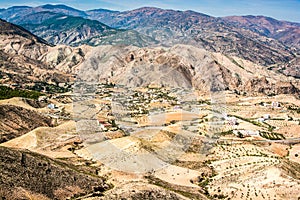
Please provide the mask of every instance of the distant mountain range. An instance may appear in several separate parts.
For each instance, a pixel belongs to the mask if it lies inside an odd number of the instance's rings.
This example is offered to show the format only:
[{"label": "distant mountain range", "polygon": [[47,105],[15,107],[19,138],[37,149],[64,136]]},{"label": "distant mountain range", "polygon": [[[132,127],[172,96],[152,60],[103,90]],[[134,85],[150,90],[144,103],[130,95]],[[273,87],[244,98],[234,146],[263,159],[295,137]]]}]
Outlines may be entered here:
[{"label": "distant mountain range", "polygon": [[47,42],[32,34],[23,28],[4,21],[0,20],[1,29],[0,34],[0,69],[1,83],[31,84],[35,82],[57,83],[73,81],[73,76],[77,74],[77,79],[89,81],[90,78],[94,81],[105,83],[107,81],[134,87],[139,86],[146,86],[154,82],[165,85],[189,88],[193,87],[203,91],[216,90],[229,90],[238,92],[257,93],[262,93],[270,95],[275,94],[299,94],[299,89],[300,83],[294,78],[285,76],[277,73],[264,67],[237,57],[225,55],[220,53],[214,53],[207,50],[189,45],[175,45],[171,47],[147,47],[104,45],[97,47],[82,45],[78,47],[71,47],[64,45],[51,46]]},{"label": "distant mountain range", "polygon": [[293,47],[299,48],[300,46],[300,23],[289,22],[285,21],[279,21],[269,17],[261,16],[253,16],[250,15],[246,16],[236,16],[224,17],[223,19],[234,24],[235,25],[239,27],[253,31],[261,35],[275,39],[280,41],[284,44]]},{"label": "distant mountain range", "polygon": [[112,28],[98,21],[87,19],[88,15],[84,11],[80,11],[64,5],[45,5],[43,6],[35,7],[19,6],[13,7],[0,11],[0,18],[19,25],[29,30],[33,33],[53,44],[65,44],[75,46],[83,44],[96,45],[111,44],[115,45],[118,44],[142,46],[158,43],[150,37],[144,36],[133,30],[125,30]]},{"label": "distant mountain range", "polygon": [[276,20],[268,17],[260,16],[238,16],[218,18],[192,11],[184,11],[166,10],[158,8],[146,7],[123,12],[100,9],[85,11],[78,10],[64,5],[44,5],[36,7],[18,6],[0,10],[0,18],[22,26],[43,39],[52,44],[63,44],[75,46],[86,44],[95,46],[103,44],[145,46],[172,46],[178,44],[188,44],[202,48],[212,52],[219,52],[226,55],[235,56],[263,65],[267,66],[284,74],[296,77],[300,77],[299,55],[300,53],[300,24],[289,22]]},{"label": "distant mountain range", "polygon": [[[80,17],[70,16],[60,14],[56,14],[49,12],[42,12],[40,13],[34,13],[27,16],[28,21],[20,23],[20,25],[27,29],[31,31],[35,34],[53,44],[65,44],[75,46],[82,44],[88,44],[93,46],[97,45],[110,44],[124,44],[140,46],[148,45],[156,42],[149,37],[145,36],[141,36],[138,32],[129,30],[123,30],[112,28],[100,22],[95,20],[91,20]],[[41,19],[37,21],[36,19]],[[118,40],[121,38],[121,41]]]},{"label": "distant mountain range", "polygon": [[28,83],[37,82],[67,82],[71,80],[71,76],[68,71],[60,69],[57,71],[56,66],[62,65],[66,68],[73,68],[83,60],[85,50],[83,47],[79,48],[72,48],[64,46],[55,46],[51,45],[44,40],[38,37],[21,27],[7,22],[0,19],[0,83]]}]

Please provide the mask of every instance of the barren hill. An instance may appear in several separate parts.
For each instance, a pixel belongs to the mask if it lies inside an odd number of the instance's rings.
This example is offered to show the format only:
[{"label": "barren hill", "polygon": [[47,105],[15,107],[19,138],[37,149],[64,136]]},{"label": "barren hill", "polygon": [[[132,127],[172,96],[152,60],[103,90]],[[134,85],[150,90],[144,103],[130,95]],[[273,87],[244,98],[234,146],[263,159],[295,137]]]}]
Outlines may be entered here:
[{"label": "barren hill", "polygon": [[269,17],[261,16],[253,16],[249,15],[247,16],[234,16],[224,17],[223,19],[232,23],[242,28],[251,30],[258,33],[266,36],[272,38],[276,39],[282,42],[287,45],[292,46],[299,48],[300,46],[300,23],[296,23],[284,21],[280,21]]},{"label": "barren hill", "polygon": [[[82,11],[61,5],[46,5],[37,7],[11,7],[0,12],[0,17],[16,23],[25,27],[47,40],[56,44],[60,43],[76,45],[85,44],[96,45],[111,44],[115,45],[122,44],[139,46],[160,45],[165,45],[170,47],[176,44],[188,44],[203,48],[212,52],[218,52],[226,55],[239,57],[266,66],[271,67],[275,70],[291,76],[300,77],[299,66],[293,60],[298,59],[299,49],[299,23],[283,22],[270,18],[260,16],[256,16],[217,18],[193,11],[182,11],[149,7],[145,7],[122,12],[102,9],[98,9],[87,11]],[[113,28],[113,31],[105,34],[95,31],[101,22]],[[69,29],[62,32],[59,24],[63,21],[69,21],[64,24]],[[78,21],[84,21],[85,27],[79,24],[75,30],[71,27]],[[47,23],[48,19],[53,24],[57,24],[56,30]],[[51,29],[51,35],[47,30]],[[64,19],[60,19],[63,14]],[[96,32],[99,34],[94,36]],[[289,66],[285,66],[288,62]],[[91,20],[98,20],[98,22]]]},{"label": "barren hill", "polygon": [[44,116],[33,110],[31,110],[21,107],[10,105],[0,105],[0,131],[1,136],[0,141],[1,143],[20,136],[38,127],[45,126],[52,126],[52,121],[51,119]]},{"label": "barren hill", "polygon": [[0,183],[1,187],[0,194],[0,198],[9,199],[65,199],[91,193],[100,194],[111,187],[107,183],[106,185],[104,178],[95,175],[94,172],[84,171],[86,172],[80,172],[80,168],[60,161],[51,159],[45,156],[27,151],[8,148],[4,147],[0,147],[0,172]]},{"label": "barren hill", "polygon": [[61,46],[55,47],[51,46],[42,39],[32,34],[28,31],[16,25],[0,20],[1,31],[0,32],[0,58],[1,62],[0,65],[1,83],[26,83],[38,81],[47,82],[67,82],[71,80],[71,74],[64,73],[57,69],[54,68],[63,62],[66,69],[67,68],[73,67],[82,62],[87,48],[73,48]]},{"label": "barren hill", "polygon": [[132,87],[141,86],[146,86],[153,83],[175,87],[197,88],[203,91],[234,90],[250,93],[279,94],[299,94],[299,90],[298,86],[293,84],[298,82],[296,79],[287,77],[278,73],[268,70],[264,67],[239,58],[226,56],[218,53],[212,53],[203,49],[187,45],[176,45],[170,48],[164,48],[160,47],[154,48],[146,48],[128,47],[124,48],[111,46],[102,46],[94,48],[89,57],[83,62],[77,75],[79,80],[91,82],[111,82]]},{"label": "barren hill", "polygon": [[227,55],[239,57],[257,63],[264,65],[268,65],[281,64],[291,60],[296,57],[295,52],[299,52],[299,49],[290,48],[278,40],[260,33],[251,29],[247,29],[242,26],[236,26],[233,22],[191,11],[183,11],[167,10],[149,7],[145,7],[129,11],[121,12],[109,12],[101,10],[97,11],[91,11],[91,18],[96,19],[116,28],[134,29],[157,40],[162,44],[171,46],[175,44],[189,44],[204,48],[212,52],[219,52]]}]

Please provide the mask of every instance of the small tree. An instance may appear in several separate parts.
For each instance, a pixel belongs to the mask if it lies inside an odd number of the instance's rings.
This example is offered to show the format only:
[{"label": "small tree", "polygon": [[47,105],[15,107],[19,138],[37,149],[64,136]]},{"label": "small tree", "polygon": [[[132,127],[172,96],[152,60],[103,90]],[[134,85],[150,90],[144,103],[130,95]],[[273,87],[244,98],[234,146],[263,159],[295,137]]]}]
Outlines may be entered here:
[{"label": "small tree", "polygon": [[115,121],[115,120],[114,118],[111,122],[113,128],[114,127],[118,127]]},{"label": "small tree", "polygon": [[237,135],[238,133],[237,137],[241,138],[245,138],[244,137],[242,133],[238,131]]}]

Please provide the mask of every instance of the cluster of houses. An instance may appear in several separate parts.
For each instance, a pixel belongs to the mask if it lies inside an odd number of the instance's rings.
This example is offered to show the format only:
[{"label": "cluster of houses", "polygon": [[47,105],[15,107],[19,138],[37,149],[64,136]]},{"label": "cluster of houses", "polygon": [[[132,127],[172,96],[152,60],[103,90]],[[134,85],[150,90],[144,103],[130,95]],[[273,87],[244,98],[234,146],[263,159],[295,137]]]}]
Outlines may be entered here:
[{"label": "cluster of houses", "polygon": [[265,103],[267,102],[262,103],[262,106],[266,107],[277,108],[281,108],[281,104],[280,103],[276,101],[272,101],[271,103]]},{"label": "cluster of houses", "polygon": [[147,114],[149,110],[153,109],[152,108],[151,104],[156,103],[162,103],[159,105],[164,106],[169,105],[173,105],[178,103],[174,97],[169,96],[169,91],[168,91],[164,88],[158,89],[154,89],[148,88],[147,91],[142,91],[134,90],[136,91],[131,90],[127,90],[123,98],[121,96],[117,97],[121,102],[124,107],[126,107],[126,109],[130,110],[130,113],[134,115]]},{"label": "cluster of houses", "polygon": [[111,130],[113,131],[118,129],[115,127],[112,129],[112,124],[110,123],[106,120],[99,120],[97,121],[99,126],[102,131],[106,131]]},{"label": "cluster of houses", "polygon": [[[233,132],[236,136],[251,137],[255,136],[259,136],[259,131],[250,130],[246,130],[241,129],[237,130],[233,130]],[[236,117],[229,117],[225,114],[223,114],[224,117],[228,125],[233,126],[239,125]],[[263,122],[270,119],[270,114],[266,114],[261,117],[257,119],[257,121],[262,123]]]},{"label": "cluster of houses", "polygon": [[98,111],[98,116],[103,119],[97,121],[101,130],[106,131],[113,131],[119,129],[111,123],[113,118],[118,116],[118,120],[125,123],[129,123],[131,117],[141,117],[150,112],[158,112],[166,111],[166,109],[174,109],[173,111],[182,109],[182,107],[178,105],[178,102],[175,96],[167,88],[161,87],[152,87],[137,89],[136,90],[128,89],[124,86],[119,88],[109,88],[102,86],[98,86],[97,93],[103,102],[95,106]]}]

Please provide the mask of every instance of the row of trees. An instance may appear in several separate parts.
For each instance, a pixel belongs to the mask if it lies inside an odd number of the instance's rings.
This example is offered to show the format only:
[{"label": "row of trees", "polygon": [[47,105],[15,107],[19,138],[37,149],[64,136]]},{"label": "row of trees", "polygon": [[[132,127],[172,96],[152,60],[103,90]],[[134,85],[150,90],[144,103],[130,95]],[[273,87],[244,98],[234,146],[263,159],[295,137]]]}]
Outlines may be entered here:
[{"label": "row of trees", "polygon": [[14,97],[21,97],[34,99],[38,99],[39,96],[41,96],[41,93],[36,91],[32,91],[26,90],[15,89],[5,86],[0,86],[0,99],[8,99]]}]

